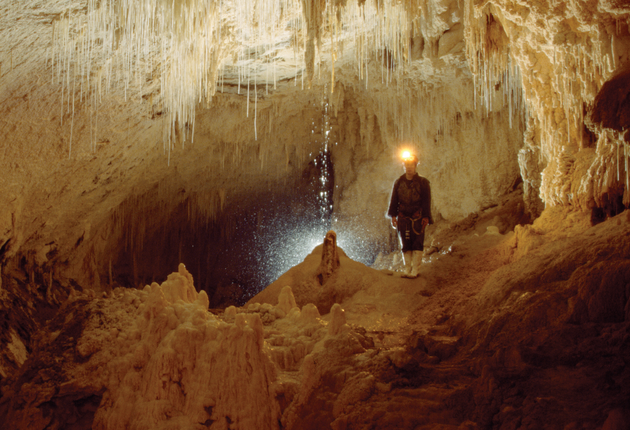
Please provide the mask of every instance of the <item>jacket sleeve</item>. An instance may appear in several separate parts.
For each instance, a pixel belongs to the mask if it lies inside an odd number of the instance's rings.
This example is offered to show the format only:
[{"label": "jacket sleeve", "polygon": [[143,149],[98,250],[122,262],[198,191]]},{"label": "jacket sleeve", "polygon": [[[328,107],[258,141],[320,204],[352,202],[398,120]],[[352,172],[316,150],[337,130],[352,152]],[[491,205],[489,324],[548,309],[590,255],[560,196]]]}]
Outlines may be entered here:
[{"label": "jacket sleeve", "polygon": [[398,193],[397,191],[399,183],[399,180],[396,180],[393,187],[392,194],[390,200],[389,211],[388,209],[387,215],[392,218],[398,216]]},{"label": "jacket sleeve", "polygon": [[422,205],[422,211],[423,217],[429,218],[429,224],[433,224],[433,219],[431,213],[431,190],[430,183],[425,177],[423,182]]}]

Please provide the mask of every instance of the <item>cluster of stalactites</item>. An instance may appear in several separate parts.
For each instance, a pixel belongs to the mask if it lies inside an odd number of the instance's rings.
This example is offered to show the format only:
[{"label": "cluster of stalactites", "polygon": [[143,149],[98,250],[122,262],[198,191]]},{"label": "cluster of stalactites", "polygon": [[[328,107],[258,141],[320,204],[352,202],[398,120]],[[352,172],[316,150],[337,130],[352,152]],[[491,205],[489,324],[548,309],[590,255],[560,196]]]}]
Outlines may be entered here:
[{"label": "cluster of stalactites", "polygon": [[609,203],[609,201],[620,195],[622,196],[622,203],[626,208],[630,206],[630,171],[629,167],[630,145],[623,138],[623,133],[616,132],[611,130],[606,130],[601,133],[597,143],[597,152],[598,156],[590,167],[588,176],[593,179],[593,198],[594,202],[597,207],[606,207]]},{"label": "cluster of stalactites", "polygon": [[[317,64],[330,61],[330,92],[335,88],[335,63],[349,46],[353,46],[354,59],[358,76],[369,86],[370,79],[368,64],[376,57],[381,64],[384,73],[375,80],[391,82],[394,73],[401,73],[409,60],[411,38],[422,29],[423,13],[431,10],[434,1],[400,2],[393,0],[362,0],[350,2],[339,0],[220,0],[211,2],[199,0],[88,0],[86,9],[64,12],[54,20],[52,42],[46,56],[52,67],[52,80],[62,87],[61,111],[74,117],[75,100],[85,101],[91,119],[92,141],[97,142],[98,124],[98,108],[104,94],[115,91],[129,99],[148,107],[144,115],[164,119],[164,149],[170,151],[174,138],[183,142],[194,135],[195,109],[199,103],[209,104],[222,81],[221,66],[229,56],[239,68],[239,81],[247,81],[248,102],[258,102],[257,80],[256,59],[273,63],[273,76],[266,76],[276,82],[274,53],[260,56],[260,50],[275,50],[274,40],[290,40],[297,58],[303,59],[301,75],[303,85],[305,73],[308,85],[322,74]],[[299,72],[296,61],[296,84]]]},{"label": "cluster of stalactites", "polygon": [[422,11],[419,7],[413,8],[406,3],[390,0],[362,0],[349,2],[341,0],[322,1],[318,0],[302,0],[304,17],[308,25],[308,33],[305,42],[305,64],[307,79],[310,84],[315,77],[316,65],[324,60],[330,63],[330,91],[334,93],[335,83],[335,64],[343,53],[344,46],[352,46],[354,54],[353,61],[359,78],[369,85],[369,63],[375,59],[381,64],[382,71],[381,76],[374,76],[372,79],[387,83],[391,82],[395,74],[399,76],[405,69],[410,60],[411,39],[421,26],[413,23],[422,17]]},{"label": "cluster of stalactites", "polygon": [[200,191],[194,190],[183,194],[179,185],[170,184],[167,180],[158,183],[151,189],[142,194],[137,190],[113,210],[109,222],[109,230],[108,234],[112,237],[120,237],[127,251],[142,251],[143,245],[158,224],[167,224],[172,217],[172,213],[178,205],[183,205],[186,212],[186,222],[194,226],[200,226],[213,221],[225,207],[227,202],[227,191],[224,187]]},{"label": "cluster of stalactites", "polygon": [[536,116],[541,133],[541,139],[540,143],[543,153],[549,156],[557,156],[560,147],[554,143],[562,142],[579,149],[584,147],[584,115],[587,107],[591,105],[597,93],[607,79],[613,75],[615,70],[614,50],[608,51],[597,41],[590,39],[586,39],[582,42],[553,48],[552,56],[549,60],[553,72],[551,84],[552,90],[545,99],[532,100]]},{"label": "cluster of stalactites", "polygon": [[[356,1],[338,0],[286,0],[280,8],[285,25],[278,25],[264,36],[256,39],[264,45],[255,46],[254,53],[251,48],[245,48],[235,55],[233,62],[238,67],[239,87],[246,84],[248,101],[256,103],[257,87],[264,85],[267,93],[270,85],[276,88],[276,55],[273,51],[280,48],[281,43],[273,46],[274,37],[288,33],[294,53],[295,66],[294,85],[300,84],[303,90],[320,84],[333,94],[336,86],[336,65],[341,61],[352,62],[358,76],[367,86],[369,82],[369,63],[376,59],[382,67],[383,76],[378,76],[378,81],[391,82],[395,73],[399,76],[410,59],[411,38],[420,32],[424,22],[430,20],[424,16],[425,5],[424,9],[412,2],[401,2],[394,0],[360,0]],[[273,65],[265,68],[266,72],[264,82],[260,80],[262,65],[251,60],[252,56]],[[341,58],[347,51],[354,54]],[[321,71],[330,69],[329,76]],[[271,5],[279,0],[267,0]],[[254,96],[250,96],[252,87]],[[428,0],[421,0],[422,5]],[[427,3],[436,3],[432,0]]]},{"label": "cluster of stalactites", "polygon": [[616,42],[620,32],[620,24],[618,19],[612,34],[601,33],[599,37],[585,38],[574,43],[555,46],[548,54],[550,87],[542,98],[534,83],[529,84],[538,95],[528,100],[538,132],[541,158],[547,166],[543,172],[540,194],[546,205],[571,205],[585,210],[595,207],[606,207],[610,201],[622,196],[623,203],[626,207],[630,206],[628,160],[628,146],[621,133],[589,123],[587,116],[598,93],[609,79],[616,74],[619,64]]},{"label": "cluster of stalactites", "polygon": [[[630,203],[628,195],[627,145],[618,133],[593,125],[585,126],[585,119],[599,90],[620,68],[620,58],[627,43],[630,15],[619,10],[614,14],[607,13],[600,7],[593,16],[581,15],[578,20],[583,24],[581,31],[569,31],[550,16],[544,31],[537,33],[538,28],[530,28],[528,21],[510,21],[514,14],[500,3],[476,7],[473,2],[467,2],[465,13],[467,58],[476,83],[475,99],[477,104],[491,112],[498,76],[507,73],[508,89],[526,113],[530,139],[525,139],[525,151],[537,155],[538,161],[529,156],[520,158],[521,170],[540,171],[540,197],[546,205],[573,205],[586,210],[594,206],[602,207],[610,196],[621,195],[626,206]],[[546,38],[547,43],[540,43],[541,38]]]},{"label": "cluster of stalactites", "polygon": [[[218,67],[235,40],[227,29],[233,24],[220,13],[224,3],[192,0],[169,1],[135,0],[88,0],[86,10],[64,12],[53,21],[52,44],[47,56],[51,64],[53,82],[61,85],[62,91],[61,113],[74,113],[75,100],[86,100],[91,120],[96,122],[98,107],[104,94],[114,91],[122,92],[125,98],[141,103],[143,99],[149,102],[148,115],[158,112],[165,112],[165,149],[169,149],[175,127],[183,133],[183,141],[194,134],[194,122],[195,106],[201,102],[209,102],[216,91]],[[93,141],[97,139],[98,124],[94,124]]]},{"label": "cluster of stalactites", "polygon": [[630,206],[630,168],[629,164],[630,156],[630,144],[624,141],[623,133],[608,129],[601,129],[594,147],[577,152],[565,144],[549,162],[542,174],[541,195],[547,205],[570,205],[584,210],[588,210],[594,207],[609,209],[621,202],[626,208]]},{"label": "cluster of stalactites", "polygon": [[[518,116],[523,120],[527,108],[524,97],[521,72],[520,68],[517,62],[513,60],[510,50],[510,41],[499,21],[495,19],[493,15],[484,11],[476,11],[473,7],[472,2],[467,2],[467,6],[464,11],[466,55],[474,83],[474,101],[475,109],[480,109],[486,114],[507,106],[509,111],[510,127]],[[498,98],[496,88],[502,89]]]}]

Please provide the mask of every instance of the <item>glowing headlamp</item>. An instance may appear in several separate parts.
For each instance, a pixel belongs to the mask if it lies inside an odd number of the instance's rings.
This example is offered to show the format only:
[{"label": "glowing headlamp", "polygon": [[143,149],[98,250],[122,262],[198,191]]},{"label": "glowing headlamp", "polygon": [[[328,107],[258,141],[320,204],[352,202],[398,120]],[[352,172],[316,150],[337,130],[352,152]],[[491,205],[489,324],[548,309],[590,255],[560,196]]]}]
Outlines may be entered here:
[{"label": "glowing headlamp", "polygon": [[401,156],[402,160],[404,163],[411,162],[416,162],[419,160],[418,159],[414,154],[407,150],[406,150],[402,152]]}]

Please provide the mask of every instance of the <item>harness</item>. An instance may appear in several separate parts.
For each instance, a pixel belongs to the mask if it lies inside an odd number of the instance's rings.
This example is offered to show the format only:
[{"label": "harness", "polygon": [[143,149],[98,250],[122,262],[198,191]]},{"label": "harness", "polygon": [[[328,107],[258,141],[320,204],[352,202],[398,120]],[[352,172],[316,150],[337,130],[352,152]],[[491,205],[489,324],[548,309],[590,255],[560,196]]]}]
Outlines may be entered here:
[{"label": "harness", "polygon": [[[420,235],[424,233],[425,227],[421,222],[422,218],[422,215],[420,210],[420,214],[416,217],[415,218],[406,216],[401,213],[399,213],[399,219],[403,218],[407,219],[411,221],[411,228],[416,235]],[[419,232],[416,230],[415,225],[419,220],[421,224],[421,228]],[[406,239],[410,239],[410,231],[409,229],[405,229],[405,231]]]},{"label": "harness", "polygon": [[414,232],[416,235],[420,235],[424,233],[425,227],[425,225],[422,225],[422,222],[420,232],[416,231],[415,226],[415,222],[420,220],[420,221],[422,220],[422,216],[418,216],[420,217],[410,219],[412,220],[412,228]]}]

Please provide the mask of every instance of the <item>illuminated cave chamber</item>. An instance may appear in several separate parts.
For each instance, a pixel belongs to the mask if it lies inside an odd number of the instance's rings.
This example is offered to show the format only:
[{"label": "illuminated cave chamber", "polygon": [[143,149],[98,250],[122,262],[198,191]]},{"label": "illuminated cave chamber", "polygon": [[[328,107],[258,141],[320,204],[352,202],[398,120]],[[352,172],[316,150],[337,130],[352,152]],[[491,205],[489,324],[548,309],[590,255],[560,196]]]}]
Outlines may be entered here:
[{"label": "illuminated cave chamber", "polygon": [[[630,179],[628,134],[630,45],[628,4],[622,0],[576,1],[371,0],[359,1],[231,0],[121,1],[11,1],[0,5],[0,419],[15,428],[349,428],[508,428],[609,429],[628,421],[629,230]],[[370,263],[379,252],[386,267],[394,266],[397,238],[385,214],[393,181],[402,173],[398,152],[409,145],[419,153],[419,173],[431,180],[435,226],[429,230],[424,278],[407,282],[354,261]],[[321,248],[308,254],[330,229],[337,233],[339,267],[320,278]],[[260,296],[250,297],[278,277]]]},{"label": "illuminated cave chamber", "polygon": [[[207,292],[212,308],[241,305],[287,270],[301,262],[322,239],[331,227],[333,208],[334,178],[333,164],[326,143],[322,143],[320,152],[311,155],[313,159],[287,179],[271,183],[265,188],[254,191],[247,188],[240,190],[222,203],[219,195],[217,203],[220,207],[220,214],[210,218],[202,208],[209,200],[187,191],[183,182],[158,184],[143,195],[129,198],[117,209],[105,228],[109,233],[104,255],[111,257],[99,271],[101,277],[109,278],[113,286],[138,288],[166,278],[179,263],[184,263],[196,280],[196,288]],[[366,256],[374,258],[376,251]],[[211,189],[204,193],[215,194]]]}]

